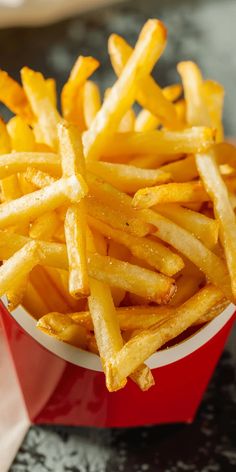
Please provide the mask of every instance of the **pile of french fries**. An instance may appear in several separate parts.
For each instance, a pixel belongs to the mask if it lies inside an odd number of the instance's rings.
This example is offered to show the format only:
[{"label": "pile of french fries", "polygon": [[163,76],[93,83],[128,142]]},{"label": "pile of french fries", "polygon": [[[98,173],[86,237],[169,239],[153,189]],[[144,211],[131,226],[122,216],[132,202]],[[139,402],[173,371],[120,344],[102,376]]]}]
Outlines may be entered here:
[{"label": "pile of french fries", "polygon": [[[180,62],[177,67],[182,83],[161,88],[150,75],[166,46],[166,28],[160,20],[150,19],[144,26],[133,49],[122,37],[112,34],[108,41],[108,51],[117,79],[102,99],[97,84],[89,79],[100,64],[95,58],[79,56],[61,92],[61,113],[57,108],[56,82],[26,67],[21,70],[22,86],[4,71],[0,71],[0,100],[15,114],[6,124],[0,120],[0,168],[1,190],[0,221],[0,296],[6,295],[9,309],[14,310],[20,303],[36,319],[38,328],[49,335],[83,349],[99,354],[110,392],[124,387],[129,377],[144,391],[155,383],[152,374],[145,362],[150,355],[193,326],[197,329],[219,314],[236,296],[236,224],[234,210],[236,206],[236,148],[224,141],[222,121],[224,90],[220,84],[203,78],[198,66],[192,62]],[[136,101],[142,110],[136,115],[133,108]]]}]

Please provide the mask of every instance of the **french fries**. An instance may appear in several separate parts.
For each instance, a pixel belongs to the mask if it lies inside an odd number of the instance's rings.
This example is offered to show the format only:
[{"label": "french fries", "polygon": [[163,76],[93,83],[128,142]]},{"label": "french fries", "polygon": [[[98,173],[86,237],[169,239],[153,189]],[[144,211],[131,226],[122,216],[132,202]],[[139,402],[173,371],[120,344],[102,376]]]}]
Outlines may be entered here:
[{"label": "french fries", "polygon": [[52,153],[25,152],[15,152],[11,154],[4,154],[0,156],[0,177],[1,179],[15,174],[19,172],[23,172],[27,170],[28,167],[32,167],[42,171],[45,171],[53,174],[54,175],[59,176],[61,172],[61,168],[59,159],[57,155]]},{"label": "french fries", "polygon": [[107,140],[104,149],[103,155],[108,159],[113,156],[134,156],[146,154],[180,154],[201,152],[210,147],[215,141],[215,130],[208,127],[199,127],[186,128],[182,131],[156,130],[145,132],[141,132],[119,133],[115,134],[111,144]]},{"label": "french fries", "polygon": [[135,195],[133,199],[133,206],[136,208],[148,208],[160,203],[170,203],[177,202],[181,203],[198,202],[203,202],[208,201],[208,196],[204,189],[200,181],[193,181],[195,182],[177,183],[171,183],[164,185],[157,186],[149,188],[145,188],[138,191]]},{"label": "french fries", "polygon": [[110,391],[114,391],[122,388],[124,382],[128,375],[145,359],[146,359],[158,349],[172,339],[184,331],[194,323],[210,309],[222,300],[222,292],[214,286],[210,285],[202,289],[179,308],[174,313],[167,321],[163,321],[154,326],[148,331],[143,331],[126,343],[116,356],[114,356],[110,365],[106,366],[107,372],[107,384]]},{"label": "french fries", "polygon": [[204,185],[213,202],[215,216],[217,217],[220,224],[220,237],[224,250],[229,272],[230,273],[232,290],[234,296],[236,296],[236,223],[234,211],[231,205],[227,188],[221,176],[213,155],[209,153],[210,154],[198,154],[196,157],[196,163]]},{"label": "french fries", "polygon": [[111,141],[117,126],[125,113],[132,106],[135,99],[136,86],[144,77],[150,73],[155,63],[159,58],[163,51],[166,41],[166,31],[164,26],[159,20],[149,20],[144,26],[141,32],[133,52],[125,66],[120,77],[114,85],[98,113],[84,139],[85,155],[87,159],[99,159],[107,143]]},{"label": "french fries", "polygon": [[[216,82],[204,79],[198,66],[191,61],[179,63],[177,68],[183,83],[161,88],[149,74],[166,47],[166,29],[161,21],[152,19],[144,25],[133,50],[121,36],[111,35],[108,42],[109,54],[117,79],[112,87],[107,89],[103,99],[98,85],[89,78],[100,64],[94,57],[78,56],[61,93],[61,115],[57,108],[56,81],[26,67],[21,70],[22,86],[0,70],[0,99],[15,115],[5,124],[0,118],[0,262],[0,296],[7,296],[9,311],[21,304],[37,321],[37,327],[47,335],[100,356],[108,390],[112,392],[124,387],[128,377],[144,392],[154,385],[154,378],[145,360],[168,343],[175,344],[188,335],[190,326],[197,330],[220,314],[230,302],[236,303],[236,147],[225,142],[222,121],[224,88]],[[136,114],[136,100],[142,109]]]}]

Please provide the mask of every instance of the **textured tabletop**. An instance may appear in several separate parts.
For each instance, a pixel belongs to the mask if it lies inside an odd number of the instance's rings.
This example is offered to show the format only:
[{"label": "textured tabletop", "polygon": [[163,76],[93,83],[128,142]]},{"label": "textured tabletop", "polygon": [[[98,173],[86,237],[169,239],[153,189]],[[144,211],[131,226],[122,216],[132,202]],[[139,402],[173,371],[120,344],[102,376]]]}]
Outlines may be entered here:
[{"label": "textured tabletop", "polygon": [[[96,78],[104,89],[113,81],[114,77],[110,67],[107,55],[107,38],[111,32],[121,33],[133,44],[141,25],[148,17],[160,17],[166,22],[169,32],[169,43],[165,54],[154,71],[160,85],[169,84],[177,79],[175,65],[179,60],[190,59],[196,60],[202,68],[205,76],[222,82],[226,89],[225,126],[227,135],[236,135],[236,56],[233,48],[236,38],[235,22],[236,14],[236,2],[232,0],[185,1],[181,0],[135,0],[70,19],[51,26],[34,28],[9,29],[0,31],[1,59],[1,68],[6,69],[17,78],[20,67],[28,65],[56,78],[60,86],[68,75],[68,71],[78,54],[92,54],[102,62],[101,71],[97,72]],[[45,427],[32,427],[21,448],[11,468],[11,472],[146,472],[177,472],[181,471],[202,472],[232,472],[236,470],[236,389],[235,385],[236,361],[236,333],[234,333],[222,358],[207,392],[195,422],[191,425],[160,426],[125,430],[101,430],[85,428]],[[6,116],[6,110],[0,109],[1,113]]]}]

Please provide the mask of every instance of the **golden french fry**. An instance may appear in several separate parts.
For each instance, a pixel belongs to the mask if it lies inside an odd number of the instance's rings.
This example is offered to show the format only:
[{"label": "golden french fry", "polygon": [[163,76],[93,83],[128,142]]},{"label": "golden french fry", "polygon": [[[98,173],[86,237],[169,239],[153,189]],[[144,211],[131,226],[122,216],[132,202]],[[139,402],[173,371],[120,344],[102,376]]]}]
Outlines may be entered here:
[{"label": "golden french fry", "polygon": [[132,108],[126,112],[121,120],[117,130],[119,132],[129,132],[134,130],[136,116],[135,113]]},{"label": "golden french fry", "polygon": [[88,170],[120,190],[124,192],[131,193],[135,192],[139,189],[145,186],[150,186],[154,185],[158,183],[164,183],[169,182],[171,177],[170,173],[159,170],[149,169],[141,169],[133,166],[121,164],[116,164],[104,162],[99,162],[89,161],[87,164],[87,168]]},{"label": "golden french fry", "polygon": [[195,158],[194,155],[191,155],[187,157],[178,161],[169,163],[160,167],[159,170],[170,174],[171,177],[174,182],[183,182],[190,181],[198,177],[198,173],[195,162]]},{"label": "golden french fry", "polygon": [[68,208],[65,219],[65,234],[68,257],[70,274],[69,279],[69,291],[75,298],[80,296],[89,294],[89,285],[87,265],[86,238],[86,215],[84,210],[81,206],[73,205]]},{"label": "golden french fry", "polygon": [[138,156],[129,160],[129,165],[131,165],[139,168],[150,169],[156,169],[165,164],[168,163],[176,161],[177,161],[185,156],[182,154],[174,154],[170,155],[166,154],[161,155],[155,154],[153,155],[144,155]]},{"label": "golden french fry", "polygon": [[[63,313],[68,313],[71,309],[70,304],[65,300],[63,295],[56,284],[55,284],[51,274],[47,271],[47,267],[42,267],[42,265],[35,267],[32,271],[29,276],[30,281],[41,297],[45,302],[48,308],[48,311],[52,311],[54,309]],[[36,316],[38,319],[37,311]]]},{"label": "golden french fry", "polygon": [[[161,118],[165,124],[173,127],[178,125],[178,122],[174,107],[166,98],[161,89],[157,84],[151,76],[150,78],[149,71],[139,83],[135,98],[136,98],[142,107],[147,109],[156,116]],[[123,38],[114,34],[110,36],[108,43],[108,49],[113,67],[117,75],[120,76],[125,68],[132,55],[133,50]],[[165,36],[163,33],[162,43],[163,41],[163,49],[165,46]]]},{"label": "golden french fry", "polygon": [[88,215],[98,220],[102,221],[112,227],[126,232],[141,237],[145,235],[149,232],[150,227],[146,225],[139,217],[127,208],[122,211],[119,207],[117,209],[98,200],[92,196],[88,196],[90,197],[86,197],[86,206]]},{"label": "golden french fry", "polygon": [[[110,207],[110,213],[115,210],[116,218],[112,219],[111,227],[116,225],[115,220],[117,220],[117,224],[121,221],[126,220],[124,227],[128,232],[132,232],[138,236],[143,236],[149,233],[152,229],[150,225],[143,221],[141,214],[142,213],[132,208],[129,196],[115,188],[111,185],[103,181],[96,176],[90,174],[86,176],[89,188],[89,194],[104,205]],[[109,224],[110,219],[112,218],[112,214],[103,214],[103,210],[102,213],[101,219]],[[91,216],[97,217],[93,213]]]},{"label": "golden french fry", "polygon": [[[155,301],[157,303],[167,303],[173,295],[175,291],[174,280],[166,276],[132,264],[109,257],[105,257],[98,254],[94,254],[93,257],[88,256],[88,261],[89,275],[92,277],[105,282],[109,281],[109,285],[113,286],[117,286],[125,290],[142,296],[149,300]],[[106,270],[104,266],[106,260]]]},{"label": "golden french fry", "polygon": [[88,81],[85,82],[85,83],[83,91],[83,99],[84,117],[87,128],[89,128],[91,125],[96,115],[100,109],[101,107],[101,98],[99,88],[93,81]]},{"label": "golden french fry", "polygon": [[[18,181],[20,190],[21,191],[21,195],[26,195],[36,191],[37,189],[37,187],[31,183],[26,180],[23,173],[19,173],[17,176]],[[15,176],[10,176],[13,177]]]},{"label": "golden french fry", "polygon": [[176,283],[177,289],[175,294],[170,303],[171,306],[178,306],[185,302],[197,292],[203,284],[204,280],[204,276],[198,277],[192,277],[187,274],[183,273],[177,280]]},{"label": "golden french fry", "polygon": [[24,119],[19,116],[15,116],[9,120],[7,124],[7,130],[10,137],[12,151],[17,152],[31,152],[35,150],[35,140],[33,132]]},{"label": "golden french fry", "polygon": [[86,81],[93,73],[99,66],[99,62],[92,57],[79,56],[76,61],[72,69],[69,77],[62,90],[61,97],[61,105],[62,109],[63,117],[73,123],[76,123],[80,130],[85,129],[85,123],[83,113],[83,87]]},{"label": "golden french fry", "polygon": [[[1,159],[1,155],[4,154],[9,153],[11,150],[11,142],[10,137],[8,133],[7,128],[1,117],[0,119],[0,157]],[[0,73],[1,75],[1,70]]]},{"label": "golden french fry", "polygon": [[25,279],[25,278],[33,268],[40,262],[44,255],[41,253],[39,243],[31,241],[24,246],[5,262],[0,268],[0,296],[6,294],[11,288],[13,279],[16,284]]},{"label": "golden french fry", "polygon": [[[76,298],[80,296],[89,294],[89,284],[87,264],[86,239],[86,228],[87,226],[84,202],[81,202],[68,208],[65,218],[65,235],[69,265],[69,288],[70,294]],[[60,147],[61,161],[63,176],[67,177],[79,174],[85,176],[85,165],[81,137],[76,127],[64,124],[59,126],[58,131]]]},{"label": "golden french fry", "polygon": [[103,153],[102,154],[110,159],[113,156],[134,156],[151,154],[155,155],[170,154],[180,154],[201,152],[210,147],[215,142],[215,130],[205,127],[199,127],[186,128],[182,131],[155,130],[147,132],[116,133],[113,138],[112,142],[106,141]]},{"label": "golden french fry", "polygon": [[220,223],[220,237],[224,250],[228,268],[230,274],[232,290],[235,299],[236,296],[236,224],[234,211],[231,205],[227,188],[222,178],[218,167],[214,159],[214,154],[209,153],[207,154],[196,154],[196,163],[203,183],[214,205],[214,212]]},{"label": "golden french fry", "polygon": [[147,238],[139,238],[125,232],[114,229],[103,223],[90,217],[88,221],[92,228],[94,228],[101,232],[106,237],[126,246],[134,256],[138,257],[138,258],[147,262],[149,266],[153,267],[165,275],[172,276],[182,269],[184,265],[182,259],[165,246],[158,242]]},{"label": "golden french fry", "polygon": [[108,243],[105,237],[99,232],[93,228],[92,228],[91,232],[93,237],[95,247],[97,252],[102,255],[106,256],[107,255],[108,247]]},{"label": "golden french fry", "polygon": [[68,201],[77,202],[82,198],[83,198],[87,191],[86,185],[82,177],[77,176],[73,176],[66,179],[62,178],[49,186],[36,191],[31,194],[25,195],[13,201],[5,203],[0,205],[0,228],[4,228],[18,223],[19,218],[22,224],[33,220],[47,211],[53,210]]},{"label": "golden french fry", "polygon": [[56,338],[61,341],[71,344],[79,348],[83,349],[87,349],[87,334],[85,329],[77,324],[73,322],[73,320],[65,314],[61,314],[53,312],[45,315],[37,321],[37,327],[47,334]]},{"label": "golden french fry", "polygon": [[30,229],[29,232],[29,236],[34,239],[39,239],[46,240],[50,241],[53,237],[57,230],[60,223],[58,220],[55,210],[50,212],[47,212],[38,217],[32,224]]},{"label": "golden french fry", "polygon": [[[161,116],[152,113],[146,109],[142,109],[138,115],[135,124],[135,131],[148,131],[156,129],[162,122]],[[175,85],[168,86],[162,89],[162,94],[168,101],[172,102],[176,100],[181,95],[182,89],[181,85],[177,84],[173,84]],[[168,114],[169,104],[165,109],[165,105],[164,108],[166,114],[166,118],[164,120],[164,124],[169,118]],[[173,115],[173,107],[171,107],[172,113]],[[173,126],[173,120],[170,125]],[[154,96],[153,99],[154,101]]]},{"label": "golden french fry", "polygon": [[35,120],[25,92],[21,86],[4,71],[0,69],[0,101],[6,105],[11,111],[17,115],[21,116],[22,118],[26,119],[27,123],[31,123]]},{"label": "golden french fry", "polygon": [[109,94],[98,113],[84,139],[85,151],[85,155],[87,159],[98,159],[103,153],[103,151],[107,145],[111,141],[120,121],[126,112],[133,104],[135,100],[136,90],[136,85],[146,76],[150,73],[155,63],[162,53],[166,42],[166,30],[163,24],[157,20],[148,20],[144,26],[140,34],[134,50],[131,55],[124,68],[121,75],[113,86]]},{"label": "golden french fry", "polygon": [[42,136],[42,142],[48,145],[54,150],[58,148],[57,128],[57,124],[62,120],[56,108],[51,101],[51,95],[48,91],[46,81],[41,73],[32,70],[24,66],[21,72],[21,76],[24,89],[35,116],[38,122]]},{"label": "golden french fry", "polygon": [[128,341],[106,366],[108,389],[112,391],[122,388],[125,380],[134,370],[152,354],[170,340],[174,338],[184,331],[195,322],[217,303],[221,301],[223,297],[221,290],[211,285],[207,285],[177,309],[174,313],[167,321],[163,321],[148,330],[141,333]]},{"label": "golden french fry", "polygon": [[148,187],[137,191],[133,199],[133,206],[137,208],[147,208],[155,205],[161,203],[170,203],[177,202],[182,203],[187,202],[204,202],[210,200],[200,181],[193,181],[193,182],[177,183],[170,183],[163,185],[148,188]]},{"label": "golden french fry", "polygon": [[143,210],[143,216],[146,215],[146,220],[154,225],[157,229],[156,236],[176,249],[185,256],[199,268],[207,277],[212,283],[221,288],[223,292],[228,299],[232,300],[232,293],[230,285],[230,281],[226,265],[223,260],[211,251],[199,240],[191,233],[173,222],[151,210]]},{"label": "golden french fry", "polygon": [[43,188],[54,183],[56,179],[50,175],[40,170],[36,169],[33,167],[27,167],[26,171],[22,174],[25,180],[37,188]]},{"label": "golden french fry", "polygon": [[30,281],[29,279],[27,285],[22,302],[23,307],[25,308],[27,312],[31,314],[37,319],[42,316],[48,313],[49,309],[44,298],[41,297],[41,296]]},{"label": "golden french fry", "polygon": [[6,293],[8,303],[7,306],[9,311],[13,311],[15,309],[21,304],[23,300],[25,295],[28,282],[28,277],[26,276],[27,277],[20,279],[16,284],[14,281],[14,285],[12,285]]},{"label": "golden french fry", "polygon": [[192,126],[211,126],[211,122],[207,106],[205,99],[205,95],[203,87],[203,80],[201,72],[199,68],[195,63],[190,61],[178,63],[177,68],[182,80],[183,84],[185,98],[186,104],[186,115],[187,123]]},{"label": "golden french fry", "polygon": [[1,194],[2,200],[3,202],[7,202],[18,198],[22,195],[21,189],[19,183],[18,177],[16,175],[12,175],[10,176],[5,178],[1,180],[0,184],[1,190]]},{"label": "golden french fry", "polygon": [[139,387],[142,391],[146,391],[150,388],[155,385],[155,381],[152,373],[148,366],[144,365],[146,364],[141,364],[130,376],[131,380],[139,386]]},{"label": "golden french fry", "polygon": [[56,108],[57,106],[57,96],[56,83],[55,79],[51,78],[49,78],[45,80],[48,93],[48,95],[51,101],[53,106]]},{"label": "golden french fry", "polygon": [[184,208],[179,205],[175,204],[164,204],[162,205],[158,205],[154,208],[157,212],[173,221],[180,226],[184,228],[188,231],[193,234],[205,244],[209,249],[213,248],[217,244],[219,231],[219,223],[217,220],[208,217],[201,213]]},{"label": "golden french fry", "polygon": [[224,138],[224,131],[222,121],[223,110],[224,100],[224,87],[218,83],[210,80],[206,80],[203,84],[203,90],[205,101],[208,109],[209,117],[210,115],[211,126],[217,130],[216,137],[216,142],[221,142]]},{"label": "golden french fry", "polygon": [[52,153],[24,152],[15,152],[11,154],[5,154],[0,156],[0,177],[1,179],[17,173],[26,171],[28,167],[33,167],[39,170],[51,173],[54,175],[59,176],[61,173],[61,168],[59,159],[57,155]]}]

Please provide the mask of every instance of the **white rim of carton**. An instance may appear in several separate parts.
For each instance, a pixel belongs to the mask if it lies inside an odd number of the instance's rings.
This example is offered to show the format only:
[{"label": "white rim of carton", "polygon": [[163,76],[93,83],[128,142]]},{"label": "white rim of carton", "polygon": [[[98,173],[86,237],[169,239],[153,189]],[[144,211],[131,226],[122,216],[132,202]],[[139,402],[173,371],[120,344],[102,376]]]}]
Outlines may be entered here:
[{"label": "white rim of carton", "polygon": [[[90,352],[84,351],[78,348],[65,343],[46,335],[36,327],[36,321],[21,307],[19,307],[10,314],[21,327],[41,345],[48,350],[62,359],[78,366],[95,371],[101,372],[102,368],[99,357],[95,354]],[[230,304],[225,310],[214,319],[203,327],[193,335],[176,345],[157,352],[150,356],[146,363],[151,369],[162,367],[175,362],[191,354],[200,348],[216,335],[225,325],[229,321],[236,309],[235,305]],[[3,298],[3,302],[7,300]]]}]

